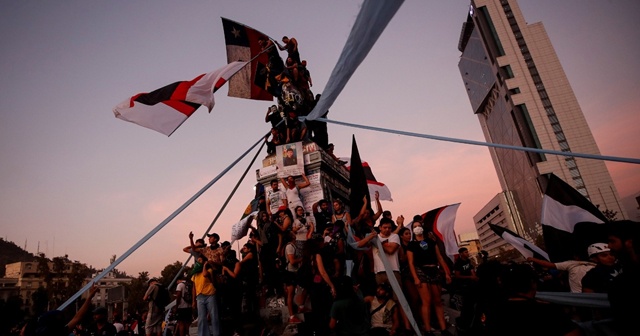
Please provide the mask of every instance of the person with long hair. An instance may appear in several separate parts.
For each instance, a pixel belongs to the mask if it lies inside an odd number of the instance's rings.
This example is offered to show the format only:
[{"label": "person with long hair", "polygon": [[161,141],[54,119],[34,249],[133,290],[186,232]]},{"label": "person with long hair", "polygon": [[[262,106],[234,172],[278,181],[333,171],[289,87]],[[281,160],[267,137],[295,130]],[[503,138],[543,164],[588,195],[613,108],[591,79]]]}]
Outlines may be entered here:
[{"label": "person with long hair", "polygon": [[348,211],[347,213],[346,210],[344,203],[339,199],[337,199],[333,201],[333,213],[332,218],[331,220],[334,225],[337,220],[340,220],[344,222],[347,227],[351,225],[352,220],[350,215]]},{"label": "person with long hair", "polygon": [[[420,310],[419,294],[417,288],[414,283],[414,280],[410,268],[407,254],[410,243],[412,239],[412,235],[408,227],[401,227],[398,233],[400,237],[399,261],[401,278],[402,280],[403,293],[408,300],[408,302],[412,311],[416,312]],[[408,319],[404,315],[403,320],[404,328],[407,330],[411,330],[411,326]]]},{"label": "person with long hair", "polygon": [[225,266],[223,268],[223,273],[233,278],[241,281],[242,289],[242,293],[246,300],[245,312],[252,314],[257,314],[259,308],[257,298],[257,284],[259,272],[258,267],[257,253],[255,245],[251,243],[245,243],[240,251],[242,258],[239,262],[236,263],[233,270]]},{"label": "person with long hair", "polygon": [[295,216],[292,227],[292,232],[295,233],[295,243],[301,252],[304,248],[304,245],[311,237],[315,230],[314,223],[306,218],[305,209],[301,206],[296,206],[295,211]]},{"label": "person with long hair", "polygon": [[280,236],[278,246],[276,252],[278,256],[284,256],[284,251],[285,243],[283,237],[285,237],[285,234],[287,231],[291,231],[293,222],[293,216],[290,209],[283,209],[279,210],[277,215],[278,217],[274,223],[280,230],[279,235]]},{"label": "person with long hair", "polygon": [[433,306],[440,329],[443,334],[449,334],[446,328],[446,322],[444,318],[444,310],[441,295],[441,282],[440,273],[438,266],[442,267],[444,272],[447,284],[451,283],[451,276],[447,265],[440,252],[435,240],[427,235],[420,222],[413,222],[414,241],[409,242],[407,257],[411,273],[420,298],[422,302],[421,307],[421,314],[425,330],[428,334],[432,332],[431,321],[431,307]]},{"label": "person with long hair", "polygon": [[331,247],[325,245],[323,239],[310,239],[303,253],[303,262],[308,263],[307,267],[310,267],[310,280],[307,285],[312,307],[312,312],[310,315],[310,325],[317,333],[323,335],[328,334],[329,314],[331,308],[332,300],[336,295],[336,288],[331,276],[335,273],[335,266],[336,262],[335,255]]},{"label": "person with long hair", "polygon": [[279,234],[280,230],[271,220],[271,216],[265,211],[260,211],[257,216],[257,231],[263,246],[258,253],[261,269],[261,273],[262,283],[266,291],[268,292],[277,290],[277,286],[278,280],[275,263],[276,251],[281,242],[282,237]]}]

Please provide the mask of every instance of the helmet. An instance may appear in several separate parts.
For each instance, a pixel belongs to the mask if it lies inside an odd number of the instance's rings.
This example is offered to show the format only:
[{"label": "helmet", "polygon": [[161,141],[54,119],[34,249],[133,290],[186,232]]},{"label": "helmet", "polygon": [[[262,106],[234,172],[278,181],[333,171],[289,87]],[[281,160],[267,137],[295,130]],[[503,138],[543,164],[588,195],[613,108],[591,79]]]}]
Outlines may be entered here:
[{"label": "helmet", "polygon": [[593,243],[595,244],[590,245],[587,250],[589,257],[593,257],[597,254],[604,252],[609,252],[610,250],[607,244],[605,243]]}]

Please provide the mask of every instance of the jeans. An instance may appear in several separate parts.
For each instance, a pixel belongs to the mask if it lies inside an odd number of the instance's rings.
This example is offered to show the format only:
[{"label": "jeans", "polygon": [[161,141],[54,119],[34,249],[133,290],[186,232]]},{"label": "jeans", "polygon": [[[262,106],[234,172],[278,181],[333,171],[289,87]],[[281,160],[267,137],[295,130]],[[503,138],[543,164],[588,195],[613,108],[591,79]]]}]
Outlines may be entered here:
[{"label": "jeans", "polygon": [[[220,334],[218,310],[215,294],[210,296],[199,294],[196,298],[197,303],[198,319],[198,336],[208,336],[211,334],[214,336],[219,336]],[[207,314],[211,315],[210,316],[211,322],[211,331],[209,324],[207,320]]]}]

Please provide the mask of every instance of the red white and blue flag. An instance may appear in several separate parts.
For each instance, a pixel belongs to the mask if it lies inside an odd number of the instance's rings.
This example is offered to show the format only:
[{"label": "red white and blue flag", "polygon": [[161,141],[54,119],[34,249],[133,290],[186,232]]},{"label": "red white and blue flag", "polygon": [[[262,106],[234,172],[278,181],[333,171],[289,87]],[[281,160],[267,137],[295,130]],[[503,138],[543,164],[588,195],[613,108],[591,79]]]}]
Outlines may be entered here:
[{"label": "red white and blue flag", "polygon": [[215,103],[213,93],[225,84],[230,78],[247,64],[246,62],[233,62],[219,69],[199,76],[189,81],[179,81],[148,93],[139,93],[117,105],[113,110],[116,118],[137,124],[169,136],[201,106],[206,106],[211,111]]}]

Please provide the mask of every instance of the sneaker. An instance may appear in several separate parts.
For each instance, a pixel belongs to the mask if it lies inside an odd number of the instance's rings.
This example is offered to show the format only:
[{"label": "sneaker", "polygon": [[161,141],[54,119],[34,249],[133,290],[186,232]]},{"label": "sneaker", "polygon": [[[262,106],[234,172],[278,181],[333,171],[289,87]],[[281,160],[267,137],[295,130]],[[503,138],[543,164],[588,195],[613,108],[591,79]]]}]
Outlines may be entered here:
[{"label": "sneaker", "polygon": [[295,316],[295,315],[289,317],[289,323],[295,324],[303,322]]}]

